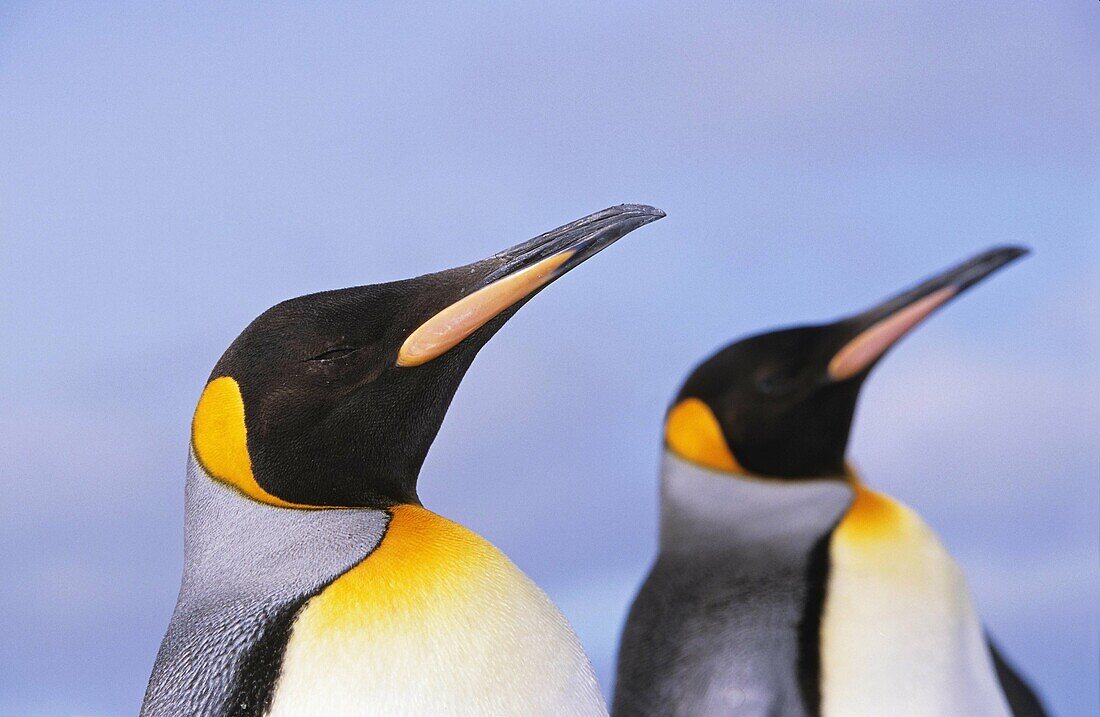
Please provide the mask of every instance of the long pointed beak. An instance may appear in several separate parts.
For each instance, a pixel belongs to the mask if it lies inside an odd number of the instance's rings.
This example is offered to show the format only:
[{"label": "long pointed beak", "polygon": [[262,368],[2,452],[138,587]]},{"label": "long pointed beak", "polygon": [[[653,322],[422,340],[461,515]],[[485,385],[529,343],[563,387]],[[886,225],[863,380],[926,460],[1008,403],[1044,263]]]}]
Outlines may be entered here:
[{"label": "long pointed beak", "polygon": [[665,216],[664,212],[651,206],[626,204],[606,209],[567,224],[470,266],[470,270],[483,275],[466,294],[431,317],[410,334],[399,351],[397,365],[407,367],[422,365],[448,351],[497,316],[529,298],[541,289],[628,233]]},{"label": "long pointed beak", "polygon": [[892,347],[909,332],[940,307],[1003,267],[1028,253],[1028,249],[1017,246],[993,248],[939,274],[873,308],[839,323],[850,330],[851,336],[829,361],[827,371],[829,378],[834,381],[843,381],[867,371]]}]

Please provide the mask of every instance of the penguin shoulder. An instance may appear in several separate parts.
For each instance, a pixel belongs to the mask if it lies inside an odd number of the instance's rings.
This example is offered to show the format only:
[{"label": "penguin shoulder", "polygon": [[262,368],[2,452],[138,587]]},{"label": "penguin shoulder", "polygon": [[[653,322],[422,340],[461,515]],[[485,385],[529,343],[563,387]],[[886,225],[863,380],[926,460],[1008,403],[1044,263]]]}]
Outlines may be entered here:
[{"label": "penguin shoulder", "polygon": [[832,561],[847,568],[873,572],[884,579],[928,587],[930,579],[944,587],[949,583],[955,590],[965,590],[963,574],[937,535],[918,513],[897,499],[856,483],[854,499],[835,530],[832,540]]},{"label": "penguin shoulder", "polygon": [[1009,713],[996,677],[964,575],[935,534],[914,511],[890,497],[856,485],[856,498],[832,536],[827,593],[821,624],[822,713],[826,715],[921,714],[961,714],[1006,717]]},{"label": "penguin shoulder", "polygon": [[370,704],[379,714],[604,714],[603,702],[592,669],[571,627],[546,595],[499,550],[474,532],[416,505],[402,505],[392,508],[392,520],[378,548],[307,602],[294,624],[270,716],[293,714],[340,714],[357,705]]}]

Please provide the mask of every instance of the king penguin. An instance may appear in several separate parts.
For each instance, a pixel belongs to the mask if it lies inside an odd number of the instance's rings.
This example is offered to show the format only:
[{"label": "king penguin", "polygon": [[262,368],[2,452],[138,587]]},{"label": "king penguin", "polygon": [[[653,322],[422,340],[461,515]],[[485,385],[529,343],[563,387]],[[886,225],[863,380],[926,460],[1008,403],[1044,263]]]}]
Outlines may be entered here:
[{"label": "king penguin", "polygon": [[860,389],[874,365],[900,339],[935,310],[1027,251],[1005,246],[982,253],[863,313],[829,324],[784,329],[742,339],[716,353],[692,372],[666,414],[661,489],[659,555],[630,610],[621,641],[612,714],[616,717],[654,716],[793,717],[987,717],[1044,715],[1040,702],[987,640],[960,570],[922,518],[898,501],[866,487],[846,463],[846,447]]},{"label": "king penguin", "polygon": [[417,495],[418,473],[461,380],[478,351],[518,308],[545,286],[629,232],[665,215],[644,205],[620,205],[583,218],[479,262],[408,280],[311,294],[280,303],[257,317],[232,343],[213,369],[193,416],[185,495],[185,561],[178,601],[155,662],[141,712],[144,717],[251,717],[397,715],[607,715],[591,666],[569,624],[542,591],[487,540],[423,507]]}]

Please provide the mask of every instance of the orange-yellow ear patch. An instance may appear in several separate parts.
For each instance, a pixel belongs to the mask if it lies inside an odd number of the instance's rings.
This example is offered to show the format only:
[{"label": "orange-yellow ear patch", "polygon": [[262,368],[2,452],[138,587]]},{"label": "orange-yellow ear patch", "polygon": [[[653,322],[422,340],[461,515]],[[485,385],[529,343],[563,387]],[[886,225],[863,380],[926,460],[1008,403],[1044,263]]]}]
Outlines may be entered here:
[{"label": "orange-yellow ear patch", "polygon": [[192,447],[199,462],[210,476],[238,490],[255,501],[283,507],[306,507],[279,499],[265,491],[255,480],[248,451],[244,404],[238,383],[232,377],[224,376],[212,380],[205,388],[197,406],[192,423]]},{"label": "orange-yellow ear patch", "polygon": [[665,438],[667,446],[680,457],[716,470],[743,473],[744,469],[737,462],[729,448],[717,419],[707,404],[698,398],[687,398],[673,407],[667,417],[665,427]]}]

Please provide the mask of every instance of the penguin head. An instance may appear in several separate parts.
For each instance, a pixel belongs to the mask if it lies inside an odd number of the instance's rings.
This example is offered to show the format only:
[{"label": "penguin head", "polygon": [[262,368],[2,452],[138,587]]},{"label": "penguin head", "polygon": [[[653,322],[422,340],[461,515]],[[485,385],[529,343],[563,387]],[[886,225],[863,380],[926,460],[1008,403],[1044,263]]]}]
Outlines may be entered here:
[{"label": "penguin head", "polygon": [[195,458],[208,475],[254,500],[284,507],[384,506],[416,501],[416,477],[460,382],[478,351],[527,300],[555,279],[631,231],[665,215],[656,208],[638,205],[622,205],[593,214],[476,263],[408,280],[322,292],[287,300],[265,311],[240,334],[217,363],[199,401],[192,424],[191,444]]},{"label": "penguin head", "polygon": [[715,470],[781,478],[847,476],[845,454],[860,389],[872,369],[902,337],[940,307],[1002,267],[1028,252],[1021,247],[1002,247],[986,251],[866,311],[829,324],[788,328],[752,336],[731,344],[700,364],[686,380],[665,419],[666,446],[678,456]]}]

